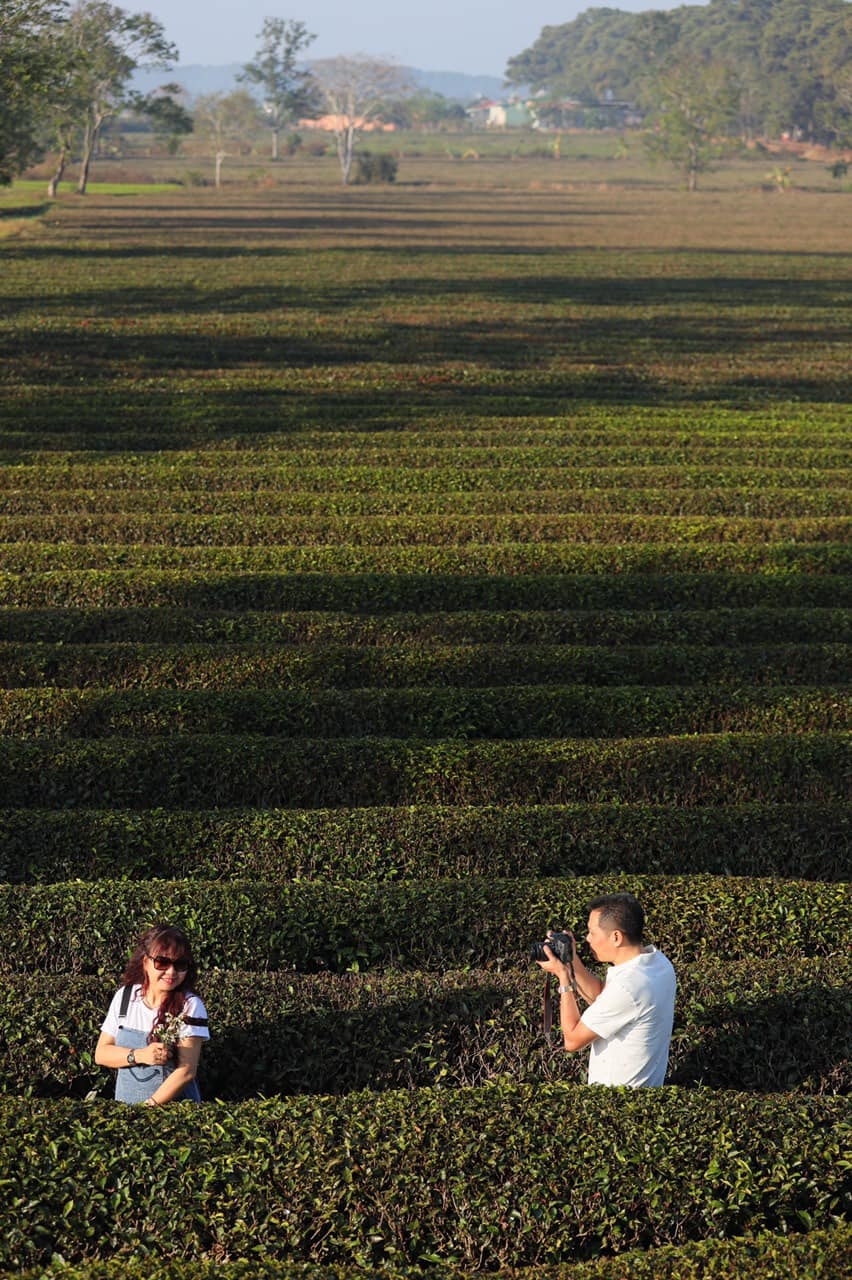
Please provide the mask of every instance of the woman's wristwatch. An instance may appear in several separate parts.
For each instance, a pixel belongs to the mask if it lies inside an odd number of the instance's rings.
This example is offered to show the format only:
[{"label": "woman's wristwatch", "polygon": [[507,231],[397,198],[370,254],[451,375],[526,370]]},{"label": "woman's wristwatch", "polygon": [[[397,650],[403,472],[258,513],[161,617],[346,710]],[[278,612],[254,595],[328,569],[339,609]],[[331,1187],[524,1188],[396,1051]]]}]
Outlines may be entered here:
[{"label": "woman's wristwatch", "polygon": [[136,1065],[135,1051],[132,1049],[127,1053],[127,1057],[126,1059],[127,1065],[132,1066]]}]

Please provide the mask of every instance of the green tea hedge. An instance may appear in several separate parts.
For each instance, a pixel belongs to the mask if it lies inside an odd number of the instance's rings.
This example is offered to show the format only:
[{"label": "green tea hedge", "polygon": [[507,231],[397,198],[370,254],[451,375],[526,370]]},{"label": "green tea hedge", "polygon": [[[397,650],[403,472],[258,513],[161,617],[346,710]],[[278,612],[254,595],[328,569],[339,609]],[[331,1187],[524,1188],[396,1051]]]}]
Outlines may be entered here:
[{"label": "green tea hedge", "polygon": [[[0,1266],[23,1269],[46,1264],[57,1254],[70,1264],[116,1257],[163,1259],[263,1258],[367,1266],[445,1261],[469,1269],[541,1266],[675,1243],[769,1231],[827,1230],[848,1212],[852,1181],[848,1160],[851,1129],[847,1099],[767,1097],[703,1090],[606,1090],[557,1085],[499,1086],[463,1090],[436,1089],[224,1105],[146,1109],[94,1103],[0,1099],[5,1162],[16,1174],[3,1185],[0,1209]],[[554,1152],[558,1152],[560,1177],[553,1179]]]},{"label": "green tea hedge", "polygon": [[[836,1280],[852,1271],[852,1225],[840,1223],[831,1228],[787,1235],[765,1233],[729,1239],[715,1239],[627,1252],[616,1257],[570,1264],[554,1263],[547,1270],[554,1280],[650,1280],[780,1280]],[[421,1267],[388,1264],[364,1267],[290,1262],[266,1257],[247,1261],[157,1260],[157,1280],[470,1280],[473,1273],[448,1264],[428,1263]],[[122,1258],[115,1262],[96,1262],[69,1267],[60,1261],[34,1272],[0,1272],[0,1280],[96,1280],[150,1280],[150,1262]],[[487,1273],[495,1280],[535,1280],[542,1273],[536,1268]]]},{"label": "green tea hedge", "polygon": [[[617,663],[620,648],[632,646],[632,663],[652,661],[655,649],[665,645],[665,657],[676,663],[684,651],[692,662],[724,661],[719,650],[759,645],[771,670],[785,649],[832,653],[838,645],[852,643],[852,609],[776,605],[696,608],[675,597],[670,608],[567,609],[559,606],[560,594],[552,607],[495,612],[484,606],[473,611],[456,606],[457,584],[446,584],[454,606],[440,612],[367,613],[369,590],[365,583],[363,599],[350,598],[351,611],[260,612],[248,608],[239,612],[175,607],[118,608],[110,606],[31,609],[0,607],[0,642],[15,644],[1,651],[6,673],[18,654],[26,672],[38,670],[40,644],[86,645],[101,653],[106,664],[118,659],[109,646],[134,644],[153,659],[156,646],[197,646],[191,657],[220,655],[225,662],[231,645],[253,646],[267,656],[280,646],[369,647],[486,645],[495,653],[505,645],[542,650],[545,646],[606,647],[610,652],[599,657]],[[57,671],[64,670],[61,653],[54,651],[40,657]],[[383,609],[383,586],[377,583],[373,606]],[[82,661],[82,655],[71,648],[69,662]],[[801,582],[789,585],[793,596]],[[520,583],[521,593],[531,584]]]},{"label": "green tea hedge", "polygon": [[851,742],[845,734],[802,733],[793,735],[729,735],[615,740],[421,741],[380,738],[318,739],[205,734],[83,741],[0,739],[0,789],[9,808],[117,807],[121,808],[348,807],[434,803],[449,804],[679,803],[685,805],[787,802],[793,794],[804,802],[829,803],[847,798]]},{"label": "green tea hedge", "polygon": [[109,451],[50,447],[12,445],[10,463],[0,478],[0,489],[96,489],[105,496],[145,487],[152,491],[228,492],[276,486],[280,492],[397,493],[536,490],[656,487],[669,490],[752,488],[811,488],[817,472],[820,484],[848,490],[847,422],[837,423],[831,439],[795,440],[767,448],[768,423],[760,423],[753,432],[744,431],[740,446],[732,449],[723,438],[733,423],[742,425],[742,411],[730,414],[717,437],[713,426],[702,442],[691,431],[688,441],[674,440],[670,429],[644,441],[630,435],[636,409],[631,405],[630,415],[622,414],[621,439],[609,433],[594,440],[579,423],[565,424],[553,431],[545,449],[518,444],[518,428],[541,435],[535,419],[496,425],[471,446],[472,436],[481,426],[471,414],[461,431],[446,431],[433,409],[427,426],[432,448],[413,442],[402,430],[357,428],[312,433],[308,424],[298,432],[298,449],[279,450],[267,440],[255,439],[249,449],[210,446],[197,450],[161,443],[159,449]]},{"label": "green tea hedge", "polygon": [[[245,441],[232,429],[220,440],[199,440],[200,450],[175,441],[162,443],[159,451],[126,447],[106,452],[95,442],[91,447],[19,445],[7,484],[17,489],[31,477],[35,466],[45,482],[63,487],[95,486],[101,473],[108,488],[137,487],[141,482],[165,487],[232,488],[239,476],[251,487],[259,476],[284,488],[307,488],[318,481],[342,489],[394,488],[421,483],[453,490],[453,479],[471,472],[473,482],[484,475],[483,487],[499,487],[500,477],[535,476],[545,472],[592,488],[604,472],[677,474],[679,485],[725,483],[725,478],[806,485],[816,471],[842,472],[841,482],[848,488],[847,421],[841,416],[845,406],[834,404],[835,421],[801,423],[797,434],[764,419],[748,421],[748,409],[716,410],[715,420],[702,428],[694,419],[704,408],[690,401],[688,430],[671,413],[669,421],[645,434],[632,428],[639,407],[631,403],[629,415],[622,405],[604,426],[589,427],[596,406],[583,404],[545,424],[542,413],[511,415],[469,410],[462,425],[455,407],[444,414],[432,400],[427,423],[414,434],[411,424],[399,425],[398,395],[390,394],[395,412],[391,421],[378,423],[360,414],[353,420],[347,401],[335,396],[336,421],[327,425],[301,421],[295,442],[279,448],[280,392],[278,384],[271,393],[276,403],[276,429]],[[72,387],[62,390],[73,402]]]},{"label": "green tea hedge", "polygon": [[377,737],[444,739],[533,739],[641,737],[690,734],[831,732],[847,728],[851,719],[844,688],[724,688],[709,686],[682,688],[505,685],[478,689],[432,688],[299,689],[280,691],[249,689],[44,689],[0,690],[0,734],[25,738],[139,738],[177,734],[231,735],[244,734],[318,738]]},{"label": "green tea hedge", "polygon": [[0,556],[6,584],[10,576],[142,569],[210,574],[363,575],[388,574],[489,575],[577,575],[719,573],[821,576],[852,573],[852,552],[845,542],[771,543],[742,544],[730,543],[668,544],[664,543],[582,544],[561,541],[439,545],[395,544],[374,547],[340,543],[329,545],[174,546],[134,543],[0,543]]},{"label": "green tea hedge", "polygon": [[0,810],[0,879],[16,883],[124,877],[139,879],[392,879],[484,875],[500,877],[608,874],[614,872],[772,876],[829,881],[852,879],[852,809],[847,803],[774,803],[766,804],[703,806],[659,805],[415,806],[356,809],[172,810]]},{"label": "green tea hedge", "polygon": [[[438,974],[418,971],[363,975],[307,975],[213,971],[202,975],[201,989],[210,1010],[213,1036],[204,1050],[201,1077],[204,1097],[234,1100],[260,1096],[427,1087],[460,1088],[501,1078],[519,1083],[586,1080],[587,1053],[565,1054],[557,1028],[548,1039],[541,1030],[542,976],[534,966],[508,972],[473,970]],[[842,957],[734,961],[711,956],[678,969],[679,986],[668,1080],[672,1084],[764,1092],[849,1093],[852,1089],[852,960]],[[0,1088],[3,1093],[82,1096],[92,1089],[111,1097],[114,1074],[93,1065],[94,1042],[118,978],[28,974],[25,986],[8,982],[0,996],[0,1056],[5,1066]]]},{"label": "green tea hedge", "polygon": [[[330,517],[485,515],[626,514],[672,516],[714,516],[774,519],[850,515],[848,480],[831,471],[820,472],[819,485],[783,484],[783,477],[734,473],[716,478],[709,472],[686,484],[681,472],[661,473],[642,468],[603,476],[614,487],[602,487],[599,476],[588,476],[588,488],[575,487],[583,478],[573,471],[567,487],[561,471],[539,476],[548,487],[530,488],[527,477],[517,489],[507,486],[505,475],[499,475],[499,487],[452,490],[428,487],[398,489],[281,489],[270,484],[271,476],[255,467],[233,471],[229,486],[218,490],[194,485],[188,476],[185,487],[166,484],[144,487],[117,486],[120,476],[114,472],[103,478],[112,487],[65,487],[50,484],[49,464],[28,476],[32,486],[11,489],[0,486],[6,516],[127,515],[131,513],[158,515],[222,516],[250,511],[254,517],[309,516]],[[239,487],[249,485],[254,477],[257,488]],[[659,485],[668,478],[669,488]]]},{"label": "green tea hedge", "polygon": [[129,945],[148,923],[164,919],[182,924],[194,938],[202,967],[294,971],[409,968],[440,970],[467,966],[526,967],[529,942],[555,922],[583,928],[587,901],[601,892],[627,890],[637,893],[646,909],[651,936],[677,964],[714,954],[732,959],[775,956],[781,946],[791,958],[831,954],[845,935],[850,905],[849,884],[690,876],[635,876],[553,880],[497,880],[492,877],[394,882],[135,882],[118,880],[29,886],[0,885],[0,922],[7,945],[0,957],[0,972],[120,973]]},{"label": "green tea hedge", "polygon": [[307,636],[298,644],[237,645],[224,638],[217,644],[44,643],[0,644],[0,688],[113,686],[117,689],[170,687],[213,690],[315,688],[417,687],[490,688],[514,685],[670,686],[675,685],[822,685],[846,682],[852,663],[852,646],[845,643],[752,644],[743,647],[720,640],[715,644],[616,644],[578,645],[512,642],[442,644],[392,633],[390,626],[383,637],[367,635],[360,644],[324,644],[319,635]]},{"label": "green tea hedge", "polygon": [[234,565],[230,570],[145,568],[0,572],[0,607],[25,609],[106,607],[111,609],[188,607],[198,610],[346,610],[371,613],[428,610],[562,610],[793,607],[831,608],[849,596],[850,575],[834,571],[815,573],[676,571],[673,566],[652,571],[583,572],[475,572],[455,565],[453,571],[402,571],[359,573],[327,569],[322,572],[248,573]]},{"label": "green tea hedge", "polygon": [[101,512],[24,515],[0,514],[0,543],[9,555],[11,544],[142,545],[181,548],[216,547],[317,548],[327,546],[368,547],[462,547],[510,546],[531,543],[612,546],[664,544],[668,549],[688,545],[762,545],[843,543],[849,539],[851,520],[844,515],[769,518],[753,516],[689,515],[569,512],[554,514],[443,514],[346,516],[342,515],[255,515],[250,496],[248,507],[238,512],[200,515],[165,512]]}]

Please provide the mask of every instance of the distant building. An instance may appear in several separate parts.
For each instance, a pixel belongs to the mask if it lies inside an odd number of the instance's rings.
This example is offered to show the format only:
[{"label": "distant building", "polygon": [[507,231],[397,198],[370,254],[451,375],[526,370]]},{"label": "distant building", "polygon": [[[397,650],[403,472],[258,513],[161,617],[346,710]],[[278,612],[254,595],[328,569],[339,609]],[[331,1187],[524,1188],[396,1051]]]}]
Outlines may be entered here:
[{"label": "distant building", "polygon": [[525,128],[536,127],[536,119],[534,111],[527,103],[515,100],[511,100],[503,102],[486,99],[481,99],[466,109],[466,113],[474,127],[490,129]]},{"label": "distant building", "polygon": [[336,132],[346,129],[352,123],[359,132],[393,132],[397,129],[395,123],[386,123],[379,120],[365,120],[359,117],[352,122],[345,116],[333,115],[326,115],[313,119],[299,119],[297,128],[312,129],[330,132]]},{"label": "distant building", "polygon": [[642,124],[642,119],[633,104],[608,97],[602,100],[581,101],[572,99],[548,100],[541,94],[528,102],[515,99],[500,101],[483,98],[466,108],[466,114],[474,128],[489,129],[532,128],[557,130],[575,128],[622,128]]}]

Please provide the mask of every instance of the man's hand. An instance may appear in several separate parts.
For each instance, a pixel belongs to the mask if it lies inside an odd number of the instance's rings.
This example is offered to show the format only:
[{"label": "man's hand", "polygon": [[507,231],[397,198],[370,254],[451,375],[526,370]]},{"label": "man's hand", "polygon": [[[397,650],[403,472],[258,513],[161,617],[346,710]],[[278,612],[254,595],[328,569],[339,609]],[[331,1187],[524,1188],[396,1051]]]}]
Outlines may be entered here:
[{"label": "man's hand", "polygon": [[547,957],[547,961],[537,961],[538,966],[545,972],[554,975],[559,979],[560,985],[564,985],[570,982],[570,972],[568,966],[558,959],[554,954],[549,945],[545,943],[543,948]]}]

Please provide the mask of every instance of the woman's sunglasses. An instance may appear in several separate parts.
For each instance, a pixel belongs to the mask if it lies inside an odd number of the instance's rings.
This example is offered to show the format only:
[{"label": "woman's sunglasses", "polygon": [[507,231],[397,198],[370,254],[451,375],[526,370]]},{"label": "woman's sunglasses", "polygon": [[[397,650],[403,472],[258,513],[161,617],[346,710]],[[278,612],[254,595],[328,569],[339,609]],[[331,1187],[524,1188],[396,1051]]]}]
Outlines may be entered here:
[{"label": "woman's sunglasses", "polygon": [[188,970],[190,962],[184,958],[173,959],[175,958],[160,955],[149,955],[148,957],[158,971],[163,972],[172,967],[177,971],[184,972]]}]

